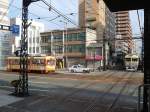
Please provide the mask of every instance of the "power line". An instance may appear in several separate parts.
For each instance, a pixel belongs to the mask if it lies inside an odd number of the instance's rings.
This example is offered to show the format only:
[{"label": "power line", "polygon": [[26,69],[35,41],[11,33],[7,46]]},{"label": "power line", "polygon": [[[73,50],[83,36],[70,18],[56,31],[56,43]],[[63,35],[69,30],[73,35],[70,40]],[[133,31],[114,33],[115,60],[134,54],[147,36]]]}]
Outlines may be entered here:
[{"label": "power line", "polygon": [[[38,18],[35,18],[40,20],[41,19],[47,22],[51,22],[44,17],[43,18],[36,14],[31,12],[28,13],[34,16]],[[11,7],[13,7],[20,11],[22,11],[22,8],[20,8],[14,5],[11,5]],[[60,25],[56,23],[52,22],[50,23],[57,25],[59,28],[60,26]],[[7,2],[2,2],[5,3]],[[32,18],[31,17],[31,19],[32,19]]]},{"label": "power line", "polygon": [[48,3],[46,3],[48,2],[44,0],[40,0],[42,1],[50,8],[54,10],[54,11],[65,19],[69,22],[76,26],[78,26],[73,20],[69,18],[58,10],[50,4]]}]

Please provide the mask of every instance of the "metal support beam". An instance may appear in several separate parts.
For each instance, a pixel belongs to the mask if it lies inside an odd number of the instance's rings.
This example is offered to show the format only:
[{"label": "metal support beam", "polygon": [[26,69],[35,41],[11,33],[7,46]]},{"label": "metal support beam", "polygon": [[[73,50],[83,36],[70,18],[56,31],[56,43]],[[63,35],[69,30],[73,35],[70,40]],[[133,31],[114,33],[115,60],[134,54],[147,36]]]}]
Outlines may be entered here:
[{"label": "metal support beam", "polygon": [[[150,84],[150,53],[149,48],[150,50],[149,42],[150,44],[150,37],[149,39],[150,35],[150,9],[144,9],[144,84]],[[144,99],[143,108],[143,112],[149,112],[150,110],[149,106],[147,105],[150,105],[150,100],[149,102],[150,94],[150,89],[149,87],[145,87],[144,90],[144,96],[142,97],[144,97],[143,101]]]},{"label": "metal support beam", "polygon": [[33,2],[40,1],[38,0],[23,0],[22,7],[23,7],[22,10],[22,27],[21,42],[20,57],[20,74],[18,82],[19,81],[17,88],[17,90],[15,92],[17,96],[27,96],[28,94],[28,25],[29,27],[28,20],[28,6]]},{"label": "metal support beam", "polygon": [[106,44],[105,46],[106,42],[106,38],[105,35],[106,37],[105,31],[104,29],[103,38],[103,71],[107,70],[106,69],[106,46],[105,48]]}]

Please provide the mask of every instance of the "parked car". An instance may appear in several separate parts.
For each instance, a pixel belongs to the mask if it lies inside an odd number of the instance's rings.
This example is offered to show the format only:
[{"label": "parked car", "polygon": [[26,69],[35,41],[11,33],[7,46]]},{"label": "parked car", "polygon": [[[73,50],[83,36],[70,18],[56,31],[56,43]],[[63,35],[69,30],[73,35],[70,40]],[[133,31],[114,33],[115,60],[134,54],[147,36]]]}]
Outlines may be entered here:
[{"label": "parked car", "polygon": [[74,72],[83,73],[81,72],[88,73],[90,72],[90,68],[87,68],[82,65],[74,65],[72,66],[68,69],[70,73],[71,71],[72,73]]}]

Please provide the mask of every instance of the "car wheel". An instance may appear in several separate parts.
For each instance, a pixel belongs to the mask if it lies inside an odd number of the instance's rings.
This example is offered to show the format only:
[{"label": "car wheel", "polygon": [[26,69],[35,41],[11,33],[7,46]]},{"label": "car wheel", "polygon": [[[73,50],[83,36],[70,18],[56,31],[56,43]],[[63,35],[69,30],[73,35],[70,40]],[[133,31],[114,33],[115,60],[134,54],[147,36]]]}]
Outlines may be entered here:
[{"label": "car wheel", "polygon": [[71,73],[75,72],[73,71],[75,70],[71,70]]}]

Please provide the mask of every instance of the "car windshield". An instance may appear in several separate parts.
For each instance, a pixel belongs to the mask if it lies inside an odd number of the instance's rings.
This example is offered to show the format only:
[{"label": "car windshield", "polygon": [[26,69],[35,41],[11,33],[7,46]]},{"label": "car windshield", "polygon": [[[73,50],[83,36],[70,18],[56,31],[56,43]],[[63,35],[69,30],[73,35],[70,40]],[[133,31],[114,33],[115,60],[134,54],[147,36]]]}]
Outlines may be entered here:
[{"label": "car windshield", "polygon": [[74,64],[73,68],[77,68],[76,64],[75,66]]}]

